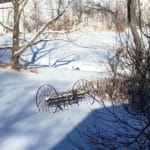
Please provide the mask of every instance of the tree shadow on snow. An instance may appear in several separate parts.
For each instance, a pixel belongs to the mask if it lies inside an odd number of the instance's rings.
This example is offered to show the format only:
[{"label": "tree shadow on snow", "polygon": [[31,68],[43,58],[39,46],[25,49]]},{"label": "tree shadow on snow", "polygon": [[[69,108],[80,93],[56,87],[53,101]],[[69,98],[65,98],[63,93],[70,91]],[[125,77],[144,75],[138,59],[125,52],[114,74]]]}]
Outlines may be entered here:
[{"label": "tree shadow on snow", "polygon": [[[67,43],[63,45],[59,45],[59,43],[57,42],[50,45],[49,41],[42,41],[37,44],[29,48],[29,53],[27,52],[20,56],[20,59],[25,66],[28,67],[36,68],[49,67],[53,67],[55,68],[61,66],[66,65],[70,63],[78,60],[79,58],[79,57],[75,55],[73,56],[63,56],[63,55],[59,58],[53,58],[52,60],[53,55],[53,51],[55,53],[57,49],[59,51],[60,49],[68,45],[68,43]],[[40,62],[44,60],[45,61],[46,59],[46,62],[42,63]]]},{"label": "tree shadow on snow", "polygon": [[[121,105],[114,105],[116,106],[103,107],[94,110],[89,113],[89,115],[76,126],[73,129],[67,136],[54,147],[49,150],[60,150],[64,149],[75,150],[79,149],[84,150],[102,149],[106,150],[113,149],[117,148],[112,146],[119,144],[119,142],[122,142],[124,138],[123,135],[128,132],[130,133],[133,132],[131,129],[126,126],[126,124],[122,124],[119,122],[119,118],[127,122],[132,123],[133,127],[135,122],[135,125],[137,125],[135,119],[130,116],[129,115],[123,108],[125,108]],[[116,133],[121,136],[116,139]],[[115,115],[113,114],[116,114],[118,118],[117,119]],[[76,115],[81,115],[77,113]]]}]

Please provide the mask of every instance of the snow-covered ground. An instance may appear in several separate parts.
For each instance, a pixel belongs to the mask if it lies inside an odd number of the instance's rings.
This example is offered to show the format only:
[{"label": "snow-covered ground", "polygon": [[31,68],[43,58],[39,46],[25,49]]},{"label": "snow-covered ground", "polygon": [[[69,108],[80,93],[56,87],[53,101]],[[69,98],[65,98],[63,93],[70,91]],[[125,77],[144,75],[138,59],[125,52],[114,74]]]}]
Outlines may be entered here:
[{"label": "snow-covered ground", "polygon": [[[51,150],[51,149],[58,150],[71,150],[75,149],[69,139],[77,140],[74,134],[76,134],[75,130],[82,124],[86,125],[86,122],[89,122],[92,113],[97,109],[102,110],[102,105],[95,103],[92,105],[88,105],[87,103],[81,102],[79,106],[75,104],[71,106],[68,110],[60,111],[55,114],[50,114],[38,111],[35,102],[35,98],[36,92],[39,86],[45,84],[49,84],[55,87],[57,91],[66,91],[71,89],[74,82],[80,79],[91,79],[99,77],[104,77],[108,66],[103,63],[99,64],[101,62],[108,62],[108,58],[113,57],[113,52],[108,51],[108,47],[112,47],[116,42],[116,33],[106,33],[104,32],[99,34],[90,34],[79,36],[74,43],[59,40],[53,41],[44,41],[29,49],[20,57],[24,60],[28,62],[28,67],[32,66],[37,67],[38,73],[31,73],[26,71],[22,72],[18,72],[7,69],[0,69],[0,149],[3,150]],[[1,37],[0,44],[11,46],[11,36],[4,36],[6,37]],[[9,58],[9,55],[1,53],[0,61],[4,61]],[[78,45],[82,45],[82,47],[76,46]]]},{"label": "snow-covered ground", "polygon": [[[39,112],[36,106],[35,101],[35,95],[37,90],[40,85],[45,84],[50,84],[54,86],[58,91],[62,91],[69,90],[72,86],[75,81],[79,79],[84,78],[88,79],[98,74],[91,73],[60,69],[45,69],[41,71],[37,74],[27,73],[23,73],[7,70],[0,69],[0,140],[1,150],[10,150],[8,149],[17,150],[45,150],[54,148],[60,141],[64,139],[67,134],[81,121],[87,116],[90,112],[89,106],[85,103],[81,103],[79,108],[77,105],[73,105],[68,110],[60,111],[55,114],[51,115],[43,112]],[[60,147],[60,149],[67,149],[65,148],[73,149],[70,143],[66,140],[64,145],[62,145],[66,147]],[[91,108],[93,109],[99,106],[94,104]]]},{"label": "snow-covered ground", "polygon": [[[48,67],[59,68],[76,69],[84,71],[90,71],[103,72],[110,71],[109,61],[110,61],[114,54],[114,52],[110,51],[110,48],[115,47],[117,42],[117,34],[114,32],[102,32],[98,34],[94,33],[88,33],[85,31],[81,31],[83,32],[77,32],[73,33],[66,37],[66,36],[62,37],[63,40],[49,40],[45,39],[45,40],[40,42],[31,48],[30,48],[25,52],[21,55],[21,59],[22,63],[26,63],[30,68],[30,66],[39,67]],[[1,36],[0,45],[2,47],[11,47],[12,43],[12,38],[11,34],[6,36]],[[0,58],[1,56],[0,62],[6,62],[6,60],[10,59],[10,51],[2,50],[0,52]]]}]

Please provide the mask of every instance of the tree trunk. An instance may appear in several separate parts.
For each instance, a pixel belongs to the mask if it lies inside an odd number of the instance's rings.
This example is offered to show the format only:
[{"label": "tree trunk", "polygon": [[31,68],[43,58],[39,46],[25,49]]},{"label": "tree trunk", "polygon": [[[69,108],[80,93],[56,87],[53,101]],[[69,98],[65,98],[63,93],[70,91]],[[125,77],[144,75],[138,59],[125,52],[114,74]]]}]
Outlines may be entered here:
[{"label": "tree trunk", "polygon": [[14,56],[14,53],[19,50],[19,19],[20,21],[19,12],[20,14],[19,9],[19,5],[20,5],[18,1],[19,0],[15,0],[13,4],[14,6],[14,20],[13,35],[13,41],[12,56],[12,68],[18,70],[19,70],[21,66],[19,62],[19,58],[18,54],[17,56]]},{"label": "tree trunk", "polygon": [[142,43],[141,38],[138,32],[137,27],[139,27],[140,26],[139,21],[139,19],[137,15],[138,1],[139,0],[128,0],[127,3],[128,18],[128,22],[130,27],[134,42],[135,46],[134,55],[132,59],[133,60],[134,60],[133,72],[131,72],[135,75],[139,74],[139,71],[140,73],[142,68],[141,63],[143,57],[142,48]]},{"label": "tree trunk", "polygon": [[138,33],[137,28],[139,22],[138,19],[136,11],[137,13],[137,5],[138,7],[137,2],[137,0],[128,0],[128,22],[131,29],[131,30],[134,40],[135,45],[137,50],[140,50],[141,48],[141,39]]}]

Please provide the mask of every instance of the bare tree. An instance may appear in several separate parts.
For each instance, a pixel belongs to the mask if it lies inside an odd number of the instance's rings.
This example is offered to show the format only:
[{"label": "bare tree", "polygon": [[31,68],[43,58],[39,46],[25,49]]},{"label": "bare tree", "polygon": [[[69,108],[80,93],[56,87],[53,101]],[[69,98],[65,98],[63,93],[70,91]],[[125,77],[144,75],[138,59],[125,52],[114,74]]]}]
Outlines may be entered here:
[{"label": "bare tree", "polygon": [[12,2],[14,9],[14,17],[13,21],[14,19],[13,34],[13,39],[12,54],[12,63],[13,61],[12,68],[15,69],[19,69],[21,67],[19,61],[19,55],[14,55],[14,53],[18,51],[20,49],[19,44],[20,27],[20,25],[19,27],[20,19],[22,11],[24,8],[27,2],[27,0],[12,0]]},{"label": "bare tree", "polygon": [[14,23],[13,28],[10,27],[6,25],[1,22],[0,21],[0,25],[1,25],[6,28],[13,32],[13,37],[12,54],[12,68],[18,70],[21,68],[21,64],[19,62],[19,57],[21,53],[25,51],[28,47],[30,47],[42,32],[51,24],[55,22],[63,15],[67,8],[69,4],[69,1],[68,3],[63,10],[60,11],[56,16],[49,20],[40,28],[36,34],[28,43],[23,46],[20,46],[20,21],[22,13],[25,7],[28,2],[28,0],[11,0],[11,2],[13,6],[13,13],[14,11],[13,17],[13,21]]},{"label": "bare tree", "polygon": [[[150,28],[149,23],[143,24],[146,22],[141,20],[144,16],[141,15],[141,9],[139,9],[140,1],[134,0],[127,0],[127,18],[128,22],[129,30],[126,37],[120,36],[119,58],[119,62],[118,67],[123,67],[124,70],[128,70],[127,74],[116,73],[116,68],[114,71],[113,78],[108,79],[102,82],[100,81],[95,85],[97,94],[96,99],[103,105],[103,109],[98,111],[93,114],[94,120],[89,126],[86,124],[87,127],[77,131],[83,141],[83,143],[73,141],[73,145],[80,149],[101,149],[108,150],[113,149],[120,150],[118,149],[146,150],[150,150],[150,43],[149,30]],[[111,106],[108,107],[105,102],[106,94],[109,95]],[[120,105],[115,105],[119,103],[119,101]]]}]

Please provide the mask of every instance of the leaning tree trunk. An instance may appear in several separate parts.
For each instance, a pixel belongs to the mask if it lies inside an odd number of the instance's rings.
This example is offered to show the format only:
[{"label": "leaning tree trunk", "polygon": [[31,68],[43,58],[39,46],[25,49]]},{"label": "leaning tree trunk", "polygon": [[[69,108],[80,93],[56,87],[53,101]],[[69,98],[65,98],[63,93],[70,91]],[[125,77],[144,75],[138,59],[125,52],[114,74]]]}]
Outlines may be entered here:
[{"label": "leaning tree trunk", "polygon": [[13,39],[12,54],[12,68],[18,70],[19,70],[21,66],[19,62],[19,55],[14,55],[15,52],[19,50],[19,27],[20,13],[19,8],[20,4],[19,4],[18,0],[14,0],[13,4],[14,6],[14,20],[13,35]]},{"label": "leaning tree trunk", "polygon": [[141,39],[139,35],[136,27],[139,25],[139,21],[137,20],[139,20],[137,16],[137,5],[138,7],[137,1],[139,0],[128,0],[128,22],[131,29],[132,34],[134,39],[134,44],[135,42],[136,49],[140,50],[141,48]]},{"label": "leaning tree trunk", "polygon": [[134,63],[135,63],[133,70],[134,70],[133,74],[137,74],[137,72],[141,72],[142,67],[141,69],[140,65],[141,67],[141,61],[143,56],[141,55],[143,55],[142,50],[142,43],[141,38],[138,32],[137,27],[139,27],[139,19],[137,15],[138,1],[139,0],[128,0],[128,4],[127,2],[128,8],[128,19],[129,27],[130,27],[134,42],[135,46],[134,55],[132,59],[134,59]]},{"label": "leaning tree trunk", "polygon": [[140,31],[140,27],[142,27],[141,20],[140,22],[137,14],[138,12],[139,14],[141,10],[139,9],[138,11],[138,6],[140,3],[140,1],[138,0],[128,0],[128,20],[131,31],[133,38],[134,42],[134,46],[132,47],[131,48],[132,54],[130,60],[131,58],[132,64],[132,73],[133,81],[131,82],[132,84],[132,89],[134,89],[132,92],[132,100],[134,105],[138,106],[138,109],[142,111],[140,112],[146,113],[144,112],[149,112],[148,101],[149,83],[148,85],[149,79],[148,77],[149,73],[148,68],[149,60],[149,56],[150,55],[146,54],[147,49],[149,51],[146,47],[144,42],[142,38],[142,34],[138,32],[138,28]]}]

